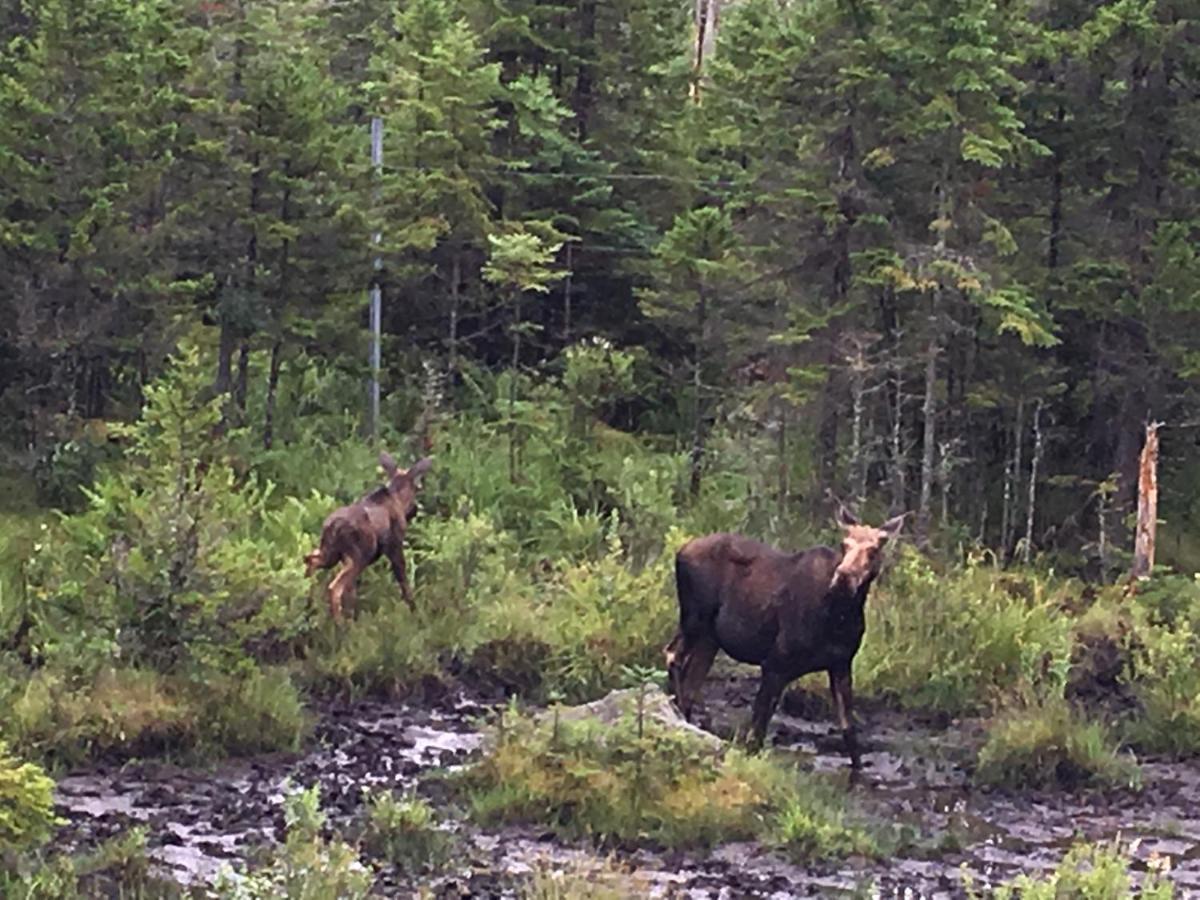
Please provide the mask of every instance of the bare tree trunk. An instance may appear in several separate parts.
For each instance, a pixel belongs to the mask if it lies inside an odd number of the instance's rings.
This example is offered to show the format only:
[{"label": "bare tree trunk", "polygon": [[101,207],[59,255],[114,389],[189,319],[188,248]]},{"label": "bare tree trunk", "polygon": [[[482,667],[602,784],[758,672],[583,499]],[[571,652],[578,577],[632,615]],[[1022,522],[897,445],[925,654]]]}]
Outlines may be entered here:
[{"label": "bare tree trunk", "polygon": [[[865,492],[865,464],[863,444],[863,426],[865,406],[865,377],[861,369],[856,367],[853,373],[851,384],[852,407],[850,460],[850,470],[852,486],[853,500],[860,505],[863,500]],[[856,362],[861,365],[861,355]]]},{"label": "bare tree trunk", "polygon": [[521,342],[521,295],[518,289],[514,297],[513,351],[512,355],[509,392],[509,460],[510,482],[515,484],[517,479],[516,475],[517,467],[517,433],[515,417],[515,409],[520,358]]},{"label": "bare tree trunk", "polygon": [[697,320],[697,337],[694,344],[693,369],[693,437],[690,458],[690,492],[692,497],[697,497],[700,492],[705,441],[702,366],[704,355],[708,342],[707,289],[702,282],[698,289]]},{"label": "bare tree trunk", "polygon": [[451,277],[451,297],[449,331],[449,344],[448,363],[450,372],[456,372],[458,368],[458,338],[459,316],[461,269],[461,251],[455,251],[452,262]]},{"label": "bare tree trunk", "polygon": [[248,388],[250,348],[247,340],[243,339],[239,347],[237,373],[233,396],[235,406],[241,418],[245,416]]},{"label": "bare tree trunk", "polygon": [[1152,422],[1146,425],[1144,446],[1141,453],[1139,467],[1137,524],[1133,565],[1131,573],[1135,578],[1145,578],[1150,575],[1154,564],[1157,517],[1157,467],[1159,447],[1158,430],[1161,423]]},{"label": "bare tree trunk", "polygon": [[1022,460],[1024,405],[1024,398],[1022,395],[1018,400],[1015,422],[1012,434],[1012,451],[1006,465],[1005,473],[1004,500],[1001,534],[1001,557],[1007,561],[1013,548],[1013,537],[1016,525],[1017,498]]},{"label": "bare tree trunk", "polygon": [[788,401],[779,398],[778,403],[778,428],[777,445],[778,467],[778,510],[781,517],[785,516],[787,512],[787,502],[790,491],[789,476],[790,469],[787,457],[789,416],[790,408]]},{"label": "bare tree trunk", "polygon": [[277,338],[272,345],[270,358],[264,416],[263,439],[264,449],[268,450],[272,449],[273,440],[274,420],[281,367],[282,345],[282,340]]},{"label": "bare tree trunk", "polygon": [[891,477],[892,505],[893,511],[903,509],[906,504],[906,464],[903,443],[903,371],[898,361],[895,361],[892,380],[894,392],[893,405],[893,415],[891,423],[891,457],[892,473]]},{"label": "bare tree trunk", "polygon": [[936,305],[930,317],[931,330],[926,350],[923,414],[923,444],[921,478],[918,512],[918,531],[922,540],[927,540],[929,531],[933,482],[935,477],[936,431],[937,406],[936,401],[937,371],[937,358],[939,350],[939,342],[936,324]]},{"label": "bare tree trunk", "polygon": [[564,318],[563,337],[565,343],[569,343],[571,339],[572,327],[572,277],[573,273],[572,244],[568,242],[566,248],[566,263],[564,287]]},{"label": "bare tree trunk", "polygon": [[1102,584],[1106,582],[1108,569],[1108,533],[1107,529],[1108,507],[1108,492],[1105,484],[1101,484],[1097,493],[1098,541],[1098,553],[1100,572],[1100,580]]},{"label": "bare tree trunk", "polygon": [[1034,442],[1030,465],[1030,479],[1028,487],[1025,536],[1022,551],[1022,561],[1023,565],[1029,565],[1031,559],[1033,535],[1036,510],[1036,490],[1039,468],[1043,452],[1044,441],[1041,426],[1041,415],[1043,402],[1040,397],[1036,403],[1034,412],[1033,423]]}]

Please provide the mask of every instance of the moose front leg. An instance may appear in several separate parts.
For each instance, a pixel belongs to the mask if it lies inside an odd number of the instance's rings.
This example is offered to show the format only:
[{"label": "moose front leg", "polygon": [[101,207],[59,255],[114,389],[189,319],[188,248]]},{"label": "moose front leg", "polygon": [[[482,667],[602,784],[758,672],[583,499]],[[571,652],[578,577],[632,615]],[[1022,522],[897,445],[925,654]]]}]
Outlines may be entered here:
[{"label": "moose front leg", "polygon": [[789,680],[780,673],[763,668],[759,689],[753,704],[750,735],[748,742],[749,749],[757,752],[763,745],[770,720],[774,713],[784,690]]},{"label": "moose front leg", "polygon": [[861,767],[861,751],[858,743],[857,732],[853,717],[852,705],[853,701],[852,680],[850,664],[829,669],[830,688],[839,726],[842,730],[847,751],[851,760],[851,766],[856,769]]},{"label": "moose front leg", "polygon": [[387,552],[395,581],[400,587],[403,598],[413,612],[415,612],[415,604],[406,573],[406,562],[402,545],[396,544]]}]

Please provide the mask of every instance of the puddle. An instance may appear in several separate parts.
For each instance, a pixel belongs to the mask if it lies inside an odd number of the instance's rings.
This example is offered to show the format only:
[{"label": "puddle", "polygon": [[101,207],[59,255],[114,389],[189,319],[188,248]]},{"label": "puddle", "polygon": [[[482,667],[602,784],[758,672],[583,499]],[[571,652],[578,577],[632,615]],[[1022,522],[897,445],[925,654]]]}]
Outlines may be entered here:
[{"label": "puddle", "polygon": [[[980,725],[969,721],[932,729],[896,712],[864,713],[867,769],[853,779],[828,716],[777,715],[771,736],[775,749],[792,754],[804,765],[841,779],[873,818],[919,836],[898,858],[876,862],[860,858],[799,866],[753,843],[728,844],[707,855],[639,850],[619,853],[619,863],[630,870],[639,896],[695,898],[872,897],[957,898],[965,896],[959,868],[965,865],[979,887],[1054,866],[1076,838],[1138,840],[1134,853],[1143,866],[1170,858],[1170,878],[1183,895],[1200,894],[1200,769],[1183,763],[1144,762],[1144,791],[1083,794],[994,794],[971,791],[964,768]],[[364,787],[399,790],[416,788],[424,772],[463,766],[483,743],[476,725],[489,709],[470,697],[450,697],[430,706],[360,703],[327,711],[308,753],[269,756],[196,771],[154,762],[63,777],[57,788],[58,813],[68,820],[59,838],[68,846],[88,846],[137,824],[147,828],[150,856],[182,884],[210,882],[222,866],[249,858],[257,847],[283,839],[282,805],[287,787],[319,783],[331,828],[344,828],[360,809]],[[537,869],[583,869],[596,864],[596,852],[582,844],[562,844],[535,828],[513,828],[487,832],[453,821],[464,845],[452,869],[425,883],[436,897],[513,897],[515,882]],[[735,677],[711,686],[701,723],[726,737],[737,719],[747,713],[755,682]],[[385,896],[406,896],[414,887],[385,870],[376,888]]]}]

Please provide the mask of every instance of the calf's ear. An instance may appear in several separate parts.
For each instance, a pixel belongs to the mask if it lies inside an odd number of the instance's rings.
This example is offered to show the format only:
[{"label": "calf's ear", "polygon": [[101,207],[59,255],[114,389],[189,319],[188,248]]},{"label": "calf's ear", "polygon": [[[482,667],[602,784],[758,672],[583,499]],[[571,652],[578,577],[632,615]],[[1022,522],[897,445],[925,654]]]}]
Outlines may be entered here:
[{"label": "calf's ear", "polygon": [[379,459],[379,464],[389,478],[396,477],[398,470],[397,465],[393,457],[385,451],[380,454]]},{"label": "calf's ear", "polygon": [[909,513],[906,512],[890,519],[881,525],[879,530],[885,533],[889,538],[893,537],[900,532],[904,520]]},{"label": "calf's ear", "polygon": [[416,463],[408,470],[408,474],[415,485],[420,486],[422,477],[429,471],[433,463],[433,457],[424,457]]}]

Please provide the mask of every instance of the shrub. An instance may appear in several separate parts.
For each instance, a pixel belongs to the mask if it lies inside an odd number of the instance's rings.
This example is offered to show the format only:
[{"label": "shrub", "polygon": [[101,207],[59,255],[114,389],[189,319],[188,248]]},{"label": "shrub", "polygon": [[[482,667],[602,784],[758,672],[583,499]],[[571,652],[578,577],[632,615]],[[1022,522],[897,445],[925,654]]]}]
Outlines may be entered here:
[{"label": "shrub", "polygon": [[1142,708],[1127,724],[1126,735],[1130,742],[1145,751],[1184,757],[1200,751],[1200,673],[1195,664],[1200,648],[1200,642],[1189,621],[1178,621],[1173,628],[1148,624],[1139,629],[1130,683]]},{"label": "shrub", "polygon": [[20,761],[9,753],[7,744],[0,740],[0,855],[30,850],[47,841],[58,822],[53,810],[53,782],[40,767],[32,763]]},{"label": "shrub", "polygon": [[202,736],[209,745],[228,754],[246,754],[277,750],[298,750],[311,725],[303,700],[286,670],[279,668],[260,669],[252,666],[239,676],[210,675],[192,689],[202,691],[197,702],[204,710]]},{"label": "shrub", "polygon": [[978,564],[950,573],[937,573],[926,558],[906,546],[883,581],[873,589],[868,602],[868,628],[855,665],[856,684],[865,692],[888,695],[906,707],[932,709],[954,714],[983,710],[1002,697],[1020,692],[1043,697],[1061,697],[1066,684],[1072,655],[1071,621],[1062,614],[1058,595],[1070,589],[1070,585],[1054,586],[1038,575],[1008,572]]},{"label": "shrub", "polygon": [[978,784],[1011,788],[1046,787],[1071,787],[1094,784],[1117,786],[1130,786],[1139,783],[1140,775],[1136,763],[1119,752],[1104,728],[1098,723],[1086,721],[1062,700],[1009,709],[993,719],[985,745],[979,750],[975,779]]},{"label": "shrub", "polygon": [[[1143,900],[1172,900],[1175,891],[1169,882],[1152,871],[1145,874],[1139,890],[1133,887],[1129,872],[1130,860],[1118,843],[1108,844],[1078,844],[1070,850],[1053,873],[1044,877],[1021,875],[1010,883],[999,887],[990,895],[998,900],[1059,900],[1063,898],[1079,898],[1083,900],[1128,900],[1139,897]],[[975,900],[981,896],[975,891],[972,879],[964,872],[963,878],[968,896]]]},{"label": "shrub", "polygon": [[[647,839],[668,846],[708,846],[722,841],[765,836],[800,852],[831,854],[869,845],[867,835],[845,823],[832,795],[812,788],[810,777],[766,757],[748,757],[734,750],[724,754],[689,731],[666,725],[634,709],[612,724],[588,719],[540,721],[511,712],[503,718],[491,750],[466,776],[474,816],[483,821],[534,822],[569,835],[586,835],[602,841]],[[812,818],[803,847],[798,839],[801,809]]]},{"label": "shrub", "polygon": [[90,900],[97,897],[116,897],[122,900],[180,900],[185,892],[174,882],[154,876],[146,848],[145,830],[135,829],[110,839],[91,852],[79,854],[55,854],[47,858],[36,856],[27,857],[16,867],[8,871],[0,870],[0,896],[22,900]]},{"label": "shrub", "polygon": [[321,835],[326,820],[320,806],[319,786],[315,784],[308,789],[290,794],[285,800],[286,842],[274,850],[260,870],[249,874],[223,870],[213,888],[218,900],[352,900],[367,897],[373,880],[372,872],[361,863],[354,849],[340,840],[326,840]]},{"label": "shrub", "polygon": [[435,813],[426,801],[414,795],[396,797],[392,792],[385,791],[376,793],[368,793],[366,819],[362,835],[362,848],[373,857],[383,859],[405,872],[439,868],[447,861],[451,843],[449,834],[439,828]]}]

